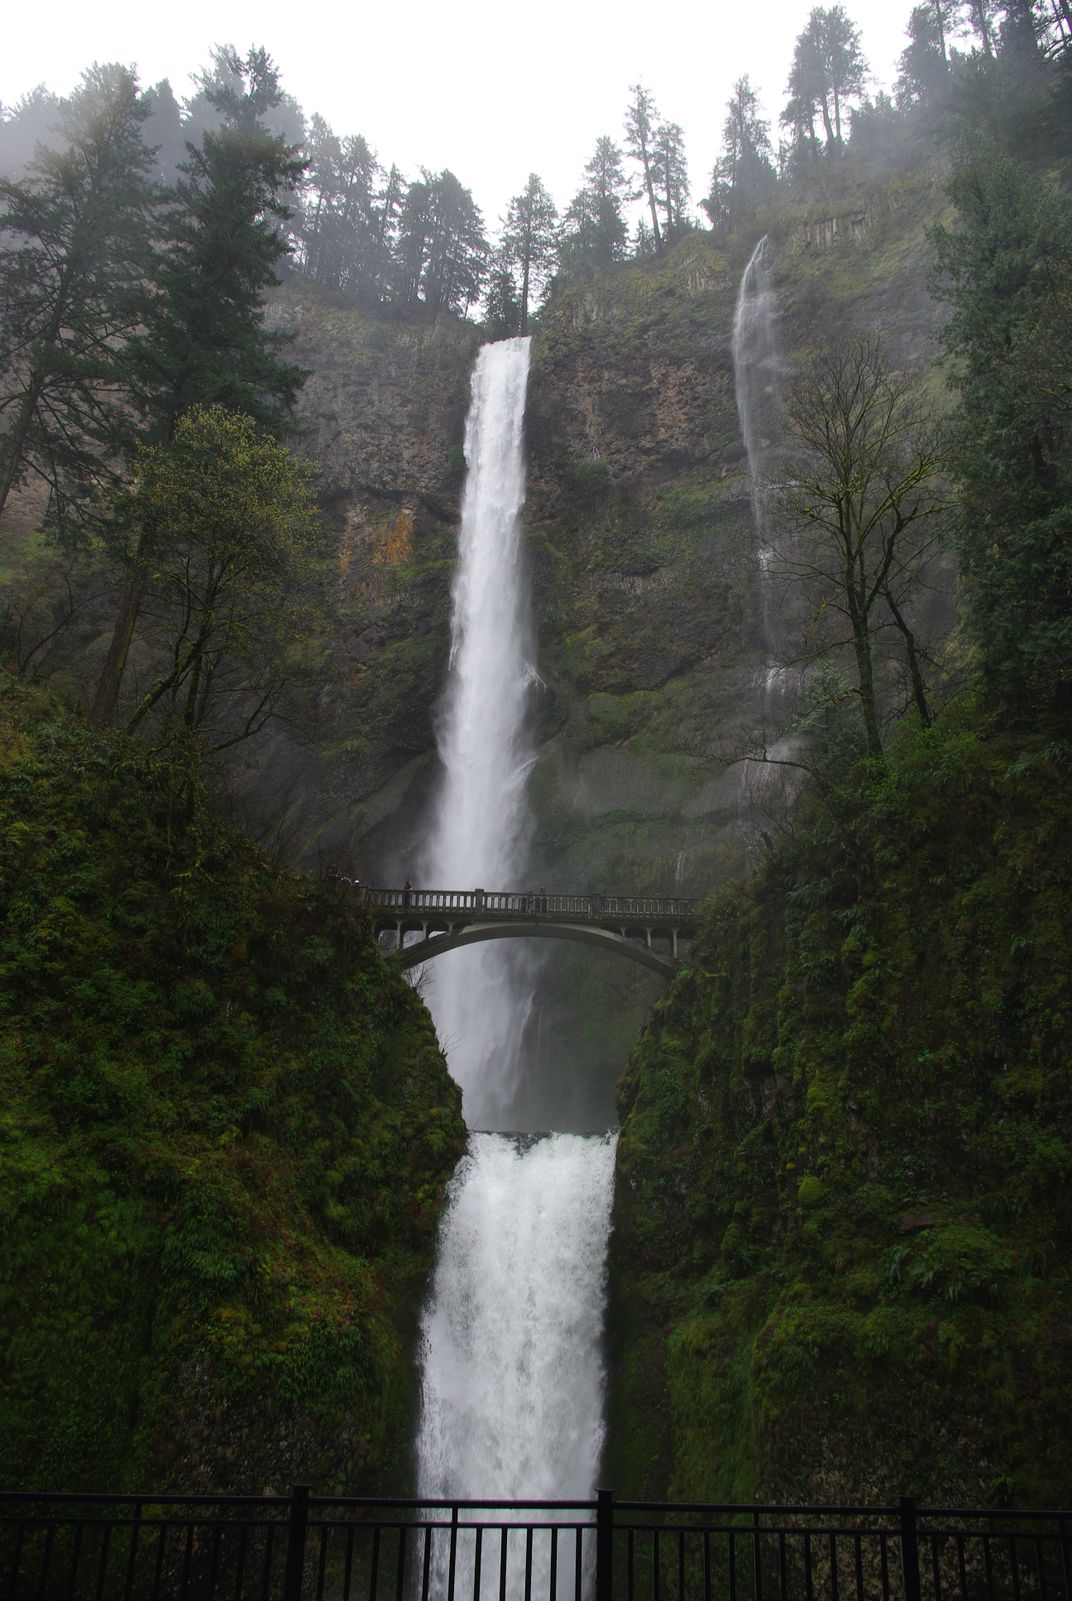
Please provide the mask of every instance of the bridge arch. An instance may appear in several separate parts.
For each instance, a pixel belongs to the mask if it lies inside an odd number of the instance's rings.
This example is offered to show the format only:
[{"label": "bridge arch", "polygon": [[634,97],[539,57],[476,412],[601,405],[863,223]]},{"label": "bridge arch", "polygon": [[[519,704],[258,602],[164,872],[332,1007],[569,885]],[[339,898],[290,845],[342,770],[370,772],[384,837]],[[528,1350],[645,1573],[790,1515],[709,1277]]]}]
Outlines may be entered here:
[{"label": "bridge arch", "polygon": [[[400,890],[354,886],[371,914],[376,935],[393,935],[396,958],[404,969],[412,968],[449,950],[496,938],[549,938],[583,943],[618,954],[666,977],[672,976],[678,964],[680,940],[691,938],[698,929],[698,902],[677,897],[629,897],[594,894],[581,895],[539,892],[510,892],[418,890],[408,883]],[[654,940],[666,940],[670,954],[654,949]],[[406,937],[415,933],[421,938],[407,946]]]},{"label": "bridge arch", "polygon": [[639,940],[599,926],[576,924],[527,921],[499,921],[492,923],[476,923],[430,935],[397,951],[399,965],[406,971],[450,950],[492,939],[511,938],[546,938],[572,941],[610,950],[666,977],[672,977],[677,967],[676,960],[661,955]]}]

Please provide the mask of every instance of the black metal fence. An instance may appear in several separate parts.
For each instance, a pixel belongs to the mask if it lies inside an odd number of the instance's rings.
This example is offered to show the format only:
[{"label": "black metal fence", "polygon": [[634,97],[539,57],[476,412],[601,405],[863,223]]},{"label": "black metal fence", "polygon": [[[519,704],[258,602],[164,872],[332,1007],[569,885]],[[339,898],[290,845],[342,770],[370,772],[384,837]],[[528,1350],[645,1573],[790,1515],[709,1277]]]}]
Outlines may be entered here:
[{"label": "black metal fence", "polygon": [[0,1596],[9,1601],[342,1601],[825,1601],[1072,1601],[1072,1512],[927,1509],[908,1499],[889,1507],[722,1506],[618,1501],[609,1490],[580,1502],[396,1501],[314,1496],[301,1485],[288,1496],[236,1497],[54,1495],[0,1492]]}]

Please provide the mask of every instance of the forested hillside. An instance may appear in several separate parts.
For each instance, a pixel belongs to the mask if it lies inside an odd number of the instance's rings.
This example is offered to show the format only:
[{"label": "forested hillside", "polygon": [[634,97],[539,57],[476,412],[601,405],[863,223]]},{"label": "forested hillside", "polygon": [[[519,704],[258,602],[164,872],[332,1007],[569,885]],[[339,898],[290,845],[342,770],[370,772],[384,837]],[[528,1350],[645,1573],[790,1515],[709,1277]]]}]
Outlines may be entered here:
[{"label": "forested hillside", "polygon": [[[811,354],[801,338],[784,412],[793,465],[771,485],[783,569],[817,598],[796,744],[758,747],[757,760],[787,758],[808,780],[794,809],[771,804],[755,874],[716,897],[688,967],[657,1006],[623,1078],[609,1320],[612,1361],[608,1479],[631,1495],[831,1502],[915,1494],[935,1504],[1067,1505],[1072,1489],[1065,1448],[1072,1411],[1067,1330],[1072,1292],[1067,1249],[1072,1093],[1069,887],[1072,480],[1069,476],[1072,340],[1067,131],[1055,131],[1068,81],[1031,75],[1006,57],[984,108],[964,80],[924,126],[942,158],[942,208],[899,268],[892,214],[919,206],[925,187],[911,160],[884,190],[861,172],[847,195],[828,189],[826,219],[798,211],[774,227],[787,244],[803,230],[826,251],[819,274],[799,250],[779,268],[795,330],[811,319]],[[953,624],[940,651],[906,652],[916,622],[881,604],[889,574],[907,574],[926,542],[905,539],[913,518],[931,520],[958,563]],[[871,675],[885,632],[903,657],[898,716]],[[934,306],[906,319],[900,287],[907,266],[930,287]],[[903,386],[933,337],[942,360],[914,394]],[[842,304],[846,338],[824,337],[830,305]],[[898,369],[884,368],[876,335],[897,352]],[[835,645],[820,623],[836,613]]]},{"label": "forested hillside", "polygon": [[1065,1447],[1072,1408],[1068,1240],[1072,1117],[1068,745],[1013,741],[997,727],[961,716],[899,738],[881,766],[859,769],[823,802],[810,801],[752,882],[718,899],[685,973],[657,1006],[623,1079],[609,1325],[612,1350],[609,1480],[628,1494],[832,1503],[916,1494],[933,1504],[1065,1505],[1072,1490]]},{"label": "forested hillside", "polygon": [[0,890],[4,905],[0,1023],[3,1120],[0,1172],[0,1311],[5,1327],[0,1479],[38,1488],[158,1487],[259,1492],[311,1477],[317,1484],[390,1489],[405,1479],[415,1401],[412,1341],[444,1185],[463,1146],[458,1090],[449,1080],[427,1011],[404,979],[387,968],[344,886],[312,882],[269,860],[225,823],[196,769],[84,728],[54,703],[5,679],[0,690]]},{"label": "forested hillside", "polygon": [[[747,77],[737,81],[699,210],[680,128],[638,81],[561,213],[533,171],[492,236],[464,182],[433,163],[415,179],[295,104],[264,50],[218,50],[187,102],[116,65],[93,67],[65,101],[39,90],[0,118],[0,783],[4,1099],[0,1295],[9,1329],[0,1465],[12,1483],[258,1489],[294,1481],[396,1491],[407,1480],[416,1301],[463,1125],[426,1010],[382,958],[328,864],[383,883],[414,876],[438,773],[435,720],[446,668],[469,374],[481,341],[532,332],[524,548],[534,602],[530,680],[533,887],[712,896],[702,936],[667,994],[624,964],[548,955],[524,1027],[525,1071],[556,1086],[561,1128],[601,1129],[639,1024],[655,1008],[623,1078],[608,1340],[611,1368],[607,1479],[632,1495],[1067,1501],[1069,1423],[1069,768],[1072,763],[1072,21],[1066,0],[936,0],[911,10],[898,84],[870,95],[857,27],[842,6],[815,7],[798,37],[778,143]],[[748,315],[765,321],[758,355],[741,336]],[[223,816],[273,845],[271,861]]]}]

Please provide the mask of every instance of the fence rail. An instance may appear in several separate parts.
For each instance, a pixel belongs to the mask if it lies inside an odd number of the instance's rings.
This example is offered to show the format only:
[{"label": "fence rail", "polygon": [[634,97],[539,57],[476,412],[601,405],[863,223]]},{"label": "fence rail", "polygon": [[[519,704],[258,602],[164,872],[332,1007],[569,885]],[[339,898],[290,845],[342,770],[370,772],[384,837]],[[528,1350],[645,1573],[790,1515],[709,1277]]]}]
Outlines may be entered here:
[{"label": "fence rail", "polygon": [[66,1495],[0,1492],[0,1596],[9,1601],[513,1601],[742,1601],[1072,1601],[1072,1512],[924,1508],[907,1498],[887,1507],[745,1506],[624,1501],[604,1490],[593,1500],[500,1502],[320,1497],[301,1485],[288,1496],[236,1497]]}]

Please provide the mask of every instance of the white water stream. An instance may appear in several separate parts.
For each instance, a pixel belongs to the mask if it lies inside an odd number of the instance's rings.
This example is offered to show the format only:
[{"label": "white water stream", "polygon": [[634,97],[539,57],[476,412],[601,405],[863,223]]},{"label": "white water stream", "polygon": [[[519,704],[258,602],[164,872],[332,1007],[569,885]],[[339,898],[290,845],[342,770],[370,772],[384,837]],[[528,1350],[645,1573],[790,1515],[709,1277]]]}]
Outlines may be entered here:
[{"label": "white water stream", "polygon": [[771,253],[766,235],[757,244],[742,275],[735,309],[732,342],[736,405],[748,461],[753,519],[758,545],[756,558],[760,577],[762,643],[767,656],[765,694],[773,687],[778,666],[772,621],[770,570],[776,554],[770,542],[767,492],[763,478],[773,465],[782,373],[776,327],[777,303],[771,279]]},{"label": "white water stream", "polygon": [[[600,1347],[615,1138],[517,1132],[524,1038],[533,1003],[535,967],[503,940],[450,952],[428,966],[428,997],[453,1075],[461,1084],[471,1134],[469,1151],[452,1184],[423,1332],[422,1409],[417,1447],[419,1495],[431,1497],[583,1498],[593,1494],[603,1437],[603,1368]],[[527,723],[528,700],[536,683],[519,525],[525,482],[522,430],[529,355],[527,338],[483,347],[474,370],[465,446],[468,467],[453,600],[450,671],[438,733],[444,780],[421,875],[429,888],[501,890],[523,888],[530,823],[525,791],[533,754]]]},{"label": "white water stream", "polygon": [[[780,412],[785,374],[778,334],[778,303],[772,280],[773,257],[766,235],[757,244],[742,274],[735,310],[732,341],[736,405],[748,462],[758,578],[760,640],[764,661],[755,681],[763,724],[763,737],[769,760],[776,762],[792,758],[797,741],[783,732],[790,721],[798,680],[793,669],[784,664],[787,643],[784,619],[776,617],[774,574],[779,560],[770,529],[768,476],[780,461]],[[741,763],[742,804],[763,806],[794,792],[788,769],[759,762]]]}]

